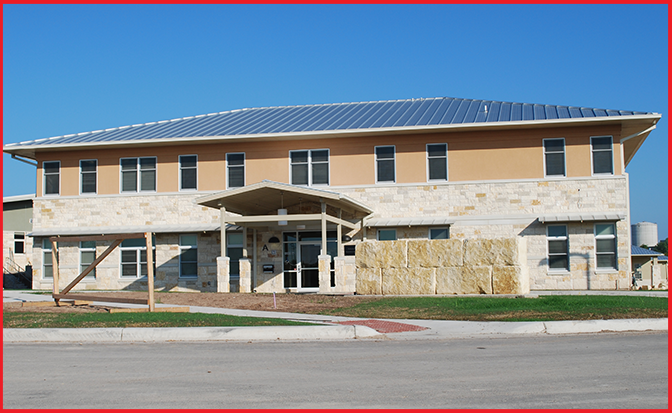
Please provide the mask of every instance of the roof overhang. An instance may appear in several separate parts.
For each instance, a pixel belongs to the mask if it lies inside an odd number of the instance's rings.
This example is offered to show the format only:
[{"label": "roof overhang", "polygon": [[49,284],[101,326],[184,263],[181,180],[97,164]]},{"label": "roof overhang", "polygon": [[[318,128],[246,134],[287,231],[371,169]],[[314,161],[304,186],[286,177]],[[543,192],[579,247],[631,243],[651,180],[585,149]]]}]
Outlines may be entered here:
[{"label": "roof overhang", "polygon": [[[39,228],[27,234],[33,237],[58,236],[91,235],[111,235],[127,233],[144,233],[148,232],[157,233],[177,233],[200,232],[211,232],[220,230],[220,224],[178,224],[174,225],[140,225],[108,226],[69,227]],[[235,230],[240,228],[233,225],[229,225],[226,230]]]},{"label": "roof overhang", "polygon": [[[576,118],[532,120],[520,121],[484,122],[379,128],[279,133],[219,136],[173,137],[159,139],[100,142],[80,142],[64,144],[49,143],[57,138],[43,139],[44,143],[27,145],[21,145],[28,142],[9,144],[3,146],[3,152],[31,159],[36,159],[36,153],[42,151],[62,151],[75,149],[80,150],[95,148],[149,147],[191,144],[209,144],[221,142],[242,141],[267,141],[300,140],[408,134],[494,130],[543,128],[575,126],[602,125],[616,125],[620,124],[625,136],[642,131],[656,124],[662,115],[654,114]],[[642,137],[638,146],[636,140],[629,144],[626,153],[626,159],[630,160],[648,134]]]},{"label": "roof overhang", "polygon": [[[367,206],[345,195],[335,192],[312,188],[286,184],[265,180],[258,183],[239,188],[218,192],[200,197],[193,200],[197,204],[216,209],[226,208],[227,213],[231,212],[243,216],[264,216],[270,212],[293,205],[298,205],[302,202],[323,202],[328,205],[351,213],[356,216],[365,216],[370,214],[374,211]],[[226,222],[232,222],[236,219],[232,217]]]},{"label": "roof overhang", "polygon": [[552,214],[540,216],[538,219],[540,223],[567,222],[581,222],[604,221],[615,221],[624,220],[627,216],[627,212],[584,212],[580,213]]}]

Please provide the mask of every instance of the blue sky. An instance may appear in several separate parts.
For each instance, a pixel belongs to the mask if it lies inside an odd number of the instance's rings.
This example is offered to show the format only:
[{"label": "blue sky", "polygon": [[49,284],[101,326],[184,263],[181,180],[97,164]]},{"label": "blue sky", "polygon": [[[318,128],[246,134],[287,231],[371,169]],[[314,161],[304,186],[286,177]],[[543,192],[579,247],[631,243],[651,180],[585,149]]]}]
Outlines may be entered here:
[{"label": "blue sky", "polygon": [[[659,239],[667,238],[668,180],[668,5],[3,5],[3,143],[14,142],[249,107],[383,100],[441,96],[656,112],[663,117],[626,170],[630,174],[632,223],[646,221],[658,223]],[[35,193],[35,168],[3,155],[3,196]]]}]

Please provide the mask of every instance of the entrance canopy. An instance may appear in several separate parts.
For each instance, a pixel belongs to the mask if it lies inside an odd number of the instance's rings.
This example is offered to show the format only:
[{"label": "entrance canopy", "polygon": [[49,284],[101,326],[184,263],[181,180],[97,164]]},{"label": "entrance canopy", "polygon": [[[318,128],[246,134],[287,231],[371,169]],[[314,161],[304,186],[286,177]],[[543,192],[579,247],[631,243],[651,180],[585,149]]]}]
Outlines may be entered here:
[{"label": "entrance canopy", "polygon": [[363,217],[374,212],[370,208],[340,193],[264,180],[258,183],[239,188],[219,192],[198,198],[194,201],[200,205],[218,209],[224,208],[228,211],[245,216],[261,215],[294,205],[298,205],[302,202],[323,202],[332,207],[346,211],[358,217]]}]

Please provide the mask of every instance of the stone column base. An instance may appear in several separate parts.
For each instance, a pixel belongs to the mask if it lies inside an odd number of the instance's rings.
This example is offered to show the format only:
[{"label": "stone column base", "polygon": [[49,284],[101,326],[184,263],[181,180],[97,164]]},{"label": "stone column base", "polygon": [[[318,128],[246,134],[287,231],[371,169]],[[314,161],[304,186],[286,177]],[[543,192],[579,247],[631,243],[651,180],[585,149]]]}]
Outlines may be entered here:
[{"label": "stone column base", "polygon": [[217,279],[216,292],[230,292],[230,257],[217,257]]},{"label": "stone column base", "polygon": [[251,293],[251,260],[246,258],[239,258],[239,293]]}]

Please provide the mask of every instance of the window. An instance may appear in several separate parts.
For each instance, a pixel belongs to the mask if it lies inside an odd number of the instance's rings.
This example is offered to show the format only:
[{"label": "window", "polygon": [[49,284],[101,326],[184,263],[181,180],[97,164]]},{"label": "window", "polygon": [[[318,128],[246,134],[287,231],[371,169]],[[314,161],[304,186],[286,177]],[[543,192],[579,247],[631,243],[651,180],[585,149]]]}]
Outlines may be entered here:
[{"label": "window", "polygon": [[563,137],[558,139],[543,139],[544,152],[545,176],[566,176],[565,163],[565,142]]},{"label": "window", "polygon": [[[120,247],[121,253],[121,276],[124,277],[136,277],[135,278],[147,276],[147,251],[145,238],[141,238],[137,239],[127,239],[123,241]],[[155,271],[156,261],[153,260]]]},{"label": "window", "polygon": [[21,232],[18,232],[14,233],[14,253],[17,254],[24,254],[25,252],[25,233]]},{"label": "window", "polygon": [[547,227],[548,255],[548,266],[550,271],[567,271],[569,270],[567,226],[563,225],[551,225]]},{"label": "window", "polygon": [[80,160],[80,193],[83,194],[91,193],[95,194],[97,191],[97,160]]},{"label": "window", "polygon": [[613,161],[612,138],[610,135],[605,137],[591,137],[592,157],[593,174],[613,174]]},{"label": "window", "polygon": [[198,237],[196,234],[180,235],[180,277],[196,277],[198,274],[198,247],[197,249]]},{"label": "window", "polygon": [[429,232],[429,236],[430,240],[441,239],[449,239],[449,229],[450,228],[447,227],[443,228],[430,228]]},{"label": "window", "polygon": [[230,259],[229,264],[230,274],[232,275],[239,276],[240,270],[239,261],[243,256],[243,234],[240,232],[232,232],[226,234],[227,238],[227,255]]},{"label": "window", "polygon": [[396,229],[382,229],[378,230],[378,240],[381,241],[393,241],[397,240],[397,236]]},{"label": "window", "polygon": [[[90,265],[91,265],[96,258],[96,241],[81,241],[79,246],[80,252],[80,274]],[[94,268],[86,277],[95,277],[96,268]]]},{"label": "window", "polygon": [[51,161],[47,162],[43,162],[44,188],[43,191],[45,195],[58,195],[60,192],[60,161]]},{"label": "window", "polygon": [[150,191],[156,191],[156,157],[146,157],[142,158],[121,158],[121,192],[127,192]]},{"label": "window", "polygon": [[227,173],[228,179],[227,184],[227,188],[236,188],[245,186],[245,168],[244,170],[245,154],[243,153],[231,153],[226,155],[227,163]]},{"label": "window", "polygon": [[616,269],[616,241],[615,224],[595,224],[596,258],[596,267],[599,269]]},{"label": "window", "polygon": [[375,147],[376,163],[376,182],[395,182],[395,146],[381,146],[379,147]]},{"label": "window", "polygon": [[447,180],[447,144],[428,144],[427,147],[428,169],[428,179],[431,181],[438,180],[443,181]]},{"label": "window", "polygon": [[53,273],[52,250],[52,245],[49,239],[45,238],[43,241],[43,249],[42,247],[43,255],[43,278],[53,278]]},{"label": "window", "polygon": [[183,155],[179,156],[180,172],[180,190],[197,190],[197,155]]},{"label": "window", "polygon": [[290,151],[291,177],[291,183],[294,185],[329,185],[329,149],[321,149],[319,150]]}]

